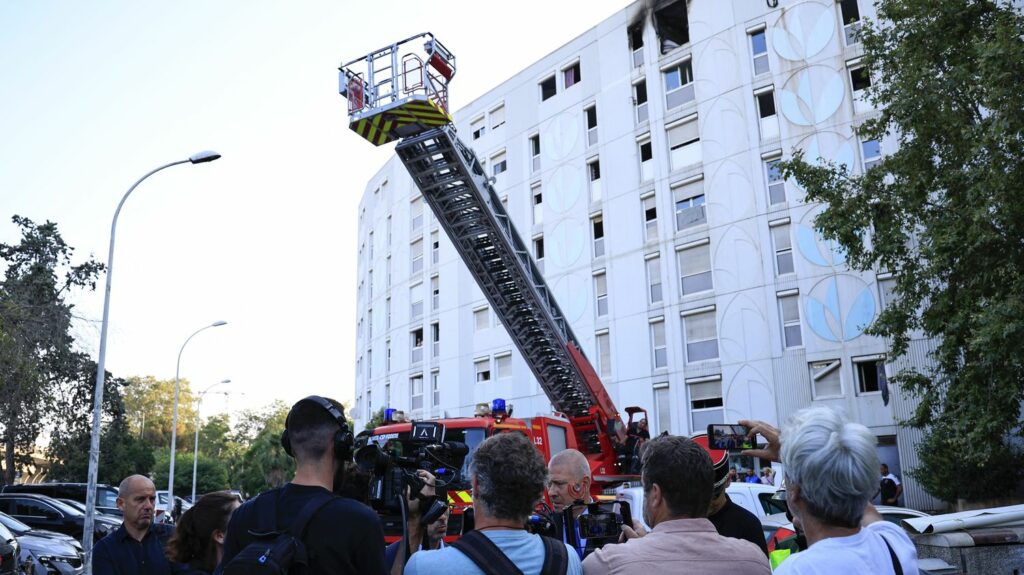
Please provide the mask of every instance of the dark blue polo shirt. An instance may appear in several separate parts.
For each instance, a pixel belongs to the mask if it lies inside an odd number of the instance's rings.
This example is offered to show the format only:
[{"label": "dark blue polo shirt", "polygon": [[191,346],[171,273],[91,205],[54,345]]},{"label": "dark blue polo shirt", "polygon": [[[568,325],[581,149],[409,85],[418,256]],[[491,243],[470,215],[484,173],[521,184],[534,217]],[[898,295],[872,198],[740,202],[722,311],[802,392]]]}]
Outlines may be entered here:
[{"label": "dark blue polo shirt", "polygon": [[164,545],[173,533],[174,527],[163,524],[153,524],[140,542],[130,536],[123,524],[117,530],[107,535],[94,546],[92,561],[93,575],[172,575],[172,565],[164,553]]}]

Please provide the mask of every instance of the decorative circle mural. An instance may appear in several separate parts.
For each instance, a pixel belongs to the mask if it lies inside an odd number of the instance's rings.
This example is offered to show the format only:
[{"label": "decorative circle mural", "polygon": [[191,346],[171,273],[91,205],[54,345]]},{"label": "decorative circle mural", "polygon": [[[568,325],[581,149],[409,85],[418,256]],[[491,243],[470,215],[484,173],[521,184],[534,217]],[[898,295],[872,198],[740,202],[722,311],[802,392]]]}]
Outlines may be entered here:
[{"label": "decorative circle mural", "polygon": [[827,341],[840,343],[852,340],[862,335],[865,328],[874,320],[877,308],[874,294],[870,286],[858,277],[850,274],[838,274],[824,279],[811,288],[805,299],[805,312],[808,325],[817,336]]},{"label": "decorative circle mural", "polygon": [[796,241],[798,250],[805,260],[819,267],[834,267],[843,266],[846,262],[846,252],[836,241],[823,238],[815,228],[814,221],[820,210],[809,210],[800,221],[796,228]]},{"label": "decorative circle mural", "polygon": [[822,65],[815,65],[803,69],[793,74],[785,83],[779,91],[779,106],[783,114],[791,123],[802,126],[811,126],[827,120],[838,110],[845,96],[844,76],[832,68]]},{"label": "decorative circle mural", "polygon": [[822,51],[834,37],[836,24],[833,6],[814,2],[806,2],[786,9],[771,31],[771,42],[777,54],[785,59],[798,62],[814,57]]},{"label": "decorative circle mural", "polygon": [[554,229],[545,236],[545,257],[555,266],[565,268],[570,267],[578,263],[584,251],[586,240],[586,230],[580,222],[570,219],[565,219],[555,225]]},{"label": "decorative circle mural", "polygon": [[573,112],[566,112],[551,119],[541,130],[541,141],[542,153],[549,159],[555,162],[559,162],[569,157],[573,153],[582,132],[580,114]]},{"label": "decorative circle mural", "polygon": [[568,322],[574,324],[583,318],[589,300],[588,293],[588,283],[571,274],[567,274],[560,277],[551,284],[552,292]]},{"label": "decorative circle mural", "polygon": [[544,184],[544,202],[547,208],[558,214],[565,214],[572,209],[583,194],[584,186],[584,175],[581,167],[570,165],[563,165],[556,169],[551,176]]}]

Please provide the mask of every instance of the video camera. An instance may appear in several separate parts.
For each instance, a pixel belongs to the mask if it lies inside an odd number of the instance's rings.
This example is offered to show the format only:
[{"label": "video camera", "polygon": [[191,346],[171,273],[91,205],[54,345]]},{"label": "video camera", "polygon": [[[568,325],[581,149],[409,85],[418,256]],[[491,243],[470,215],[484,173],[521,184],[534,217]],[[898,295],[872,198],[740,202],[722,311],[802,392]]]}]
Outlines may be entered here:
[{"label": "video camera", "polygon": [[[443,442],[444,428],[442,424],[435,422],[413,422],[410,437],[390,439],[383,447],[373,442],[369,442],[355,453],[355,463],[370,475],[368,503],[379,512],[396,514],[403,513],[405,490],[408,486],[413,498],[428,499],[418,495],[426,482],[416,474],[418,470],[427,470],[437,478],[436,487],[439,494],[445,493],[449,484],[456,479],[469,450],[465,443],[451,441]],[[424,512],[423,519],[433,521],[428,515],[443,513],[447,506],[442,495],[439,500],[435,499],[430,510]]]},{"label": "video camera", "polygon": [[[618,543],[624,525],[632,525],[631,509],[628,501],[622,500],[588,503],[578,500],[558,514],[546,506],[530,516],[527,527],[530,532],[555,538],[560,538],[555,523],[559,514],[565,532],[565,541],[576,550],[581,559],[598,549],[609,543]],[[582,508],[586,510],[577,517],[575,512]]]}]

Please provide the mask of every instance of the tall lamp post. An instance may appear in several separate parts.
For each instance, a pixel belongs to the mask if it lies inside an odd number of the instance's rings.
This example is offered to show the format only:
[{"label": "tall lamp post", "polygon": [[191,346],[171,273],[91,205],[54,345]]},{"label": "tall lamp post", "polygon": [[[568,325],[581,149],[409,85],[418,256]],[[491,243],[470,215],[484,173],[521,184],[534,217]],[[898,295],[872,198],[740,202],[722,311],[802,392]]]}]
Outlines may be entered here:
[{"label": "tall lamp post", "polygon": [[123,196],[116,209],[112,220],[107,263],[103,313],[101,328],[99,354],[94,394],[94,405],[89,458],[87,497],[82,544],[85,554],[85,564],[90,574],[95,513],[97,476],[98,474],[101,413],[103,400],[105,373],[105,361],[108,326],[113,261],[117,220],[122,207],[129,196],[145,179],[159,171],[177,165],[186,163],[199,164],[213,161],[221,157],[218,153],[211,151],[202,151],[188,158],[163,165],[147,173],[134,183]]},{"label": "tall lamp post", "polygon": [[221,320],[203,327],[196,331],[188,337],[180,348],[177,361],[175,380],[175,397],[173,406],[172,431],[168,486],[168,504],[167,511],[169,517],[173,514],[174,504],[174,478],[175,466],[176,434],[180,389],[180,381],[179,377],[181,356],[187,343],[200,332],[210,328],[226,325],[226,321]]},{"label": "tall lamp post", "polygon": [[196,502],[197,459],[198,457],[199,431],[200,412],[202,399],[205,394],[218,385],[230,383],[231,379],[226,379],[209,386],[198,394],[198,403],[196,416],[195,435],[195,441],[193,459],[192,490],[192,496],[191,502],[194,506]]}]

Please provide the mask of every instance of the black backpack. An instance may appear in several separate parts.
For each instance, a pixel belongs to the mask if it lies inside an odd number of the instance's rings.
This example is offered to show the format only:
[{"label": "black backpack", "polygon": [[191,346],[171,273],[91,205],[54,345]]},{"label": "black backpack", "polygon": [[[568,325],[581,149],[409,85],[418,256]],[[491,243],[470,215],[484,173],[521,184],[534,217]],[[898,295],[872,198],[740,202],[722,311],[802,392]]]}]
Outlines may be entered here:
[{"label": "black backpack", "polygon": [[308,524],[316,514],[338,497],[328,492],[318,493],[312,497],[302,509],[290,527],[283,531],[278,529],[277,522],[278,501],[281,494],[280,490],[275,498],[267,498],[270,504],[259,505],[261,501],[255,501],[256,529],[249,530],[249,535],[255,539],[243,548],[224,566],[223,575],[297,575],[306,573],[311,568],[311,559],[303,542]]},{"label": "black backpack", "polygon": [[[451,545],[467,556],[486,575],[523,575],[522,571],[484,534],[475,530],[464,534]],[[569,563],[568,550],[563,542],[547,537],[541,536],[545,551],[545,558],[541,571],[542,575],[562,575],[567,573]]]}]

